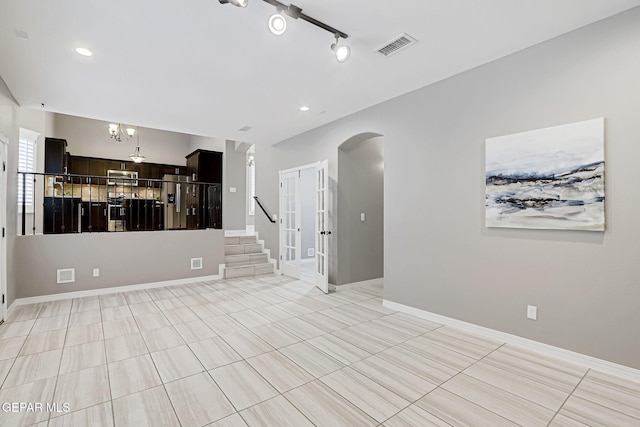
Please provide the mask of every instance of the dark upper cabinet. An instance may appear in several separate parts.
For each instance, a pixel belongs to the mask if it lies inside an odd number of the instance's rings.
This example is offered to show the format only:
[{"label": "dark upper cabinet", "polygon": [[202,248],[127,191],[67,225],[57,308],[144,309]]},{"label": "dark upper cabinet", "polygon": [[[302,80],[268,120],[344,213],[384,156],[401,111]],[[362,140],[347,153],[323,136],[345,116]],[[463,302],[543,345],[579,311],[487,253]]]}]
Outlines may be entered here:
[{"label": "dark upper cabinet", "polygon": [[161,179],[162,177],[161,169],[161,165],[155,164],[147,164],[147,173],[146,177],[152,179]]},{"label": "dark upper cabinet", "polygon": [[165,175],[187,175],[187,169],[185,166],[167,165],[159,165],[161,170],[160,173],[160,178],[161,178]]},{"label": "dark upper cabinet", "polygon": [[84,175],[90,175],[90,158],[86,157],[74,156],[70,155],[69,158],[68,172],[71,174]]},{"label": "dark upper cabinet", "polygon": [[212,183],[222,183],[222,165],[223,153],[219,152],[203,150],[197,150],[187,156],[187,171],[192,181]]},{"label": "dark upper cabinet", "polygon": [[[139,181],[138,186],[159,187],[162,183],[153,180],[161,180],[166,175],[187,175],[187,168],[183,166],[149,163],[136,163],[131,161],[117,160],[79,156],[71,156],[66,151],[66,141],[61,139],[47,138],[45,152],[45,172],[51,174],[60,174],[87,175],[91,177],[106,177],[109,170],[119,170],[134,171],[138,173]],[[105,179],[86,178],[88,179],[73,179],[77,183],[107,184]],[[210,168],[206,165],[210,162],[206,161],[205,157],[195,156],[195,161],[199,168],[200,162],[205,161],[203,170],[210,174]],[[66,178],[65,182],[71,182],[70,178]]]},{"label": "dark upper cabinet", "polygon": [[108,163],[108,170],[121,170],[124,168],[122,167],[124,162],[117,160],[109,160]]},{"label": "dark upper cabinet", "polygon": [[109,165],[110,161],[106,159],[96,158],[91,158],[89,164],[89,173],[90,175],[102,177],[107,176],[107,170],[109,169]]},{"label": "dark upper cabinet", "polygon": [[45,173],[50,174],[62,174],[67,173],[67,152],[66,154],[67,141],[63,139],[47,137],[45,140]]},{"label": "dark upper cabinet", "polygon": [[133,163],[132,168],[132,170],[137,171],[138,173],[139,178],[154,178],[151,174],[151,165],[147,163]]}]

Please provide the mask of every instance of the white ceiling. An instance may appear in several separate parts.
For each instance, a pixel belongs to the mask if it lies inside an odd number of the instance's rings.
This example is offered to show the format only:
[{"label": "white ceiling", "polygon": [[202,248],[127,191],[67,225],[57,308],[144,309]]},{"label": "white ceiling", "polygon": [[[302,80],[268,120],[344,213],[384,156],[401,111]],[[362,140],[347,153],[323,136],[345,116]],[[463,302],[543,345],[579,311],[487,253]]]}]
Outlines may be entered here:
[{"label": "white ceiling", "polygon": [[[596,21],[640,4],[640,0],[414,0],[403,1],[361,0],[295,0],[303,12],[348,34],[353,56],[347,63],[338,64],[329,48],[334,36],[306,22],[289,20],[287,34],[277,37],[268,32],[266,21],[275,8],[259,0],[252,0],[246,9],[219,4],[218,0],[1,0],[0,5],[0,74],[20,105],[56,112],[167,130],[260,143],[275,143],[310,129]],[[404,31],[420,41],[409,49],[387,59],[373,51]],[[91,49],[94,55],[88,59],[75,53],[74,48],[81,46]],[[28,40],[18,37],[15,31],[26,31]],[[237,131],[246,124],[254,128],[248,132]],[[297,109],[304,104],[312,109],[305,113]]]}]

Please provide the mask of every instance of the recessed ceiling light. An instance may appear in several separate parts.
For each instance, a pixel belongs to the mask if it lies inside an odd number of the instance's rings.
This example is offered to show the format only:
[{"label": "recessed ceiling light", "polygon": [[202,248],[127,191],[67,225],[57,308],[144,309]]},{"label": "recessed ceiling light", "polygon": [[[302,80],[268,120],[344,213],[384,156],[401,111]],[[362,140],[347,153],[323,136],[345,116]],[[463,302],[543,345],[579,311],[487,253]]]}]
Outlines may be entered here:
[{"label": "recessed ceiling light", "polygon": [[79,54],[83,56],[92,56],[92,52],[88,49],[87,48],[80,47],[75,49],[75,51]]},{"label": "recessed ceiling light", "polygon": [[300,111],[306,112],[310,110],[311,109],[307,106],[302,106],[298,109],[300,109]]}]

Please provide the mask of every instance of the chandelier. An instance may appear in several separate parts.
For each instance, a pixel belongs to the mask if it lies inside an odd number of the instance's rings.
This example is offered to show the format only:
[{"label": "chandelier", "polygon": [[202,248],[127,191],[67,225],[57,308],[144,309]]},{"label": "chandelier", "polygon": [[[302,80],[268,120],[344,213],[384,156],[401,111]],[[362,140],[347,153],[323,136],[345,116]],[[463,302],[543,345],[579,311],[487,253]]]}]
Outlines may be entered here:
[{"label": "chandelier", "polygon": [[118,124],[111,123],[109,126],[109,133],[111,138],[118,142],[129,141],[135,134],[135,129],[131,127],[124,129],[123,125],[119,123]]}]

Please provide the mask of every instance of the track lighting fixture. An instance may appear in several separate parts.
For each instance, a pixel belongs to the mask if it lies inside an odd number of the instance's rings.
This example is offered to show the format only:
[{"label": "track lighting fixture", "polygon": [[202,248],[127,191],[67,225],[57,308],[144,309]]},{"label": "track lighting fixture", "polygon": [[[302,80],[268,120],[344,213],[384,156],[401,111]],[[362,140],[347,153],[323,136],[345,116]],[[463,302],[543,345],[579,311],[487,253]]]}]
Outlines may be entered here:
[{"label": "track lighting fixture", "polygon": [[269,18],[268,25],[270,31],[275,35],[281,35],[285,32],[287,27],[287,23],[285,17],[279,11],[274,14]]},{"label": "track lighting fixture", "polygon": [[[347,39],[349,35],[338,30],[303,13],[302,9],[292,4],[286,5],[277,0],[261,0],[266,3],[270,4],[276,8],[277,12],[269,17],[268,26],[271,32],[276,35],[283,35],[287,27],[287,23],[284,14],[294,19],[300,19],[314,25],[335,35],[337,41],[331,45],[331,49],[335,53],[337,61],[342,63],[347,61],[350,56],[350,49],[347,45],[340,43],[339,38]],[[231,4],[238,7],[246,7],[249,0],[218,0],[222,4]]]},{"label": "track lighting fixture", "polygon": [[248,0],[219,0],[219,3],[223,4],[227,4],[228,3],[233,5],[237,7],[246,7],[248,4]]},{"label": "track lighting fixture", "polygon": [[350,56],[350,48],[346,45],[339,42],[340,35],[336,34],[335,36],[336,40],[331,46],[331,49],[334,53],[338,62],[342,63],[347,61]]}]

